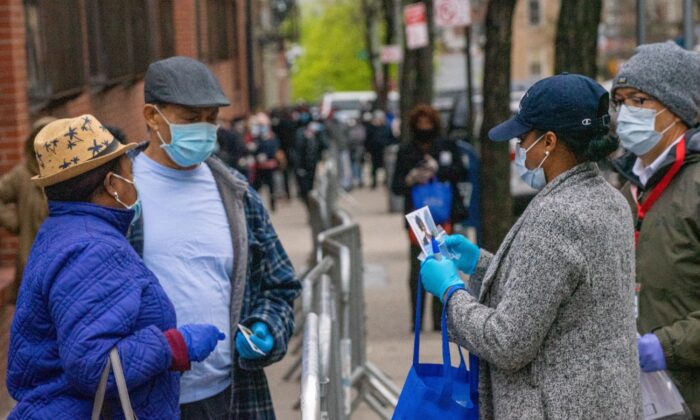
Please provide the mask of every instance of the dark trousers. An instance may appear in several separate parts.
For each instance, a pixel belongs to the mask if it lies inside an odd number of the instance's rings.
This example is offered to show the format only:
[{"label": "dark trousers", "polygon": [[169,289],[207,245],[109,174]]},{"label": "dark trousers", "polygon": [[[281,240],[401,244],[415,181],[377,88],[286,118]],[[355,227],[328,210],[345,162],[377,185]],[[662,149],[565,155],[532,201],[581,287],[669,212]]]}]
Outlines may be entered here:
[{"label": "dark trousers", "polygon": [[[411,313],[411,321],[412,331],[415,327],[415,317],[418,280],[420,268],[420,261],[417,259],[421,252],[421,248],[417,245],[410,244],[410,273],[409,282],[411,297],[412,312]],[[433,330],[438,331],[441,329],[441,324],[442,304],[439,299],[432,297],[432,325]],[[425,315],[425,301],[430,295],[425,294],[424,292],[422,302],[422,314]],[[420,321],[422,327],[423,318]]]},{"label": "dark trousers", "polygon": [[180,410],[181,420],[227,420],[231,418],[229,409],[231,401],[231,387],[229,387],[221,393],[203,400],[180,405]]},{"label": "dark trousers", "polygon": [[255,188],[258,191],[260,191],[263,185],[267,186],[269,190],[270,196],[270,209],[273,213],[276,209],[276,201],[274,183],[274,170],[263,169],[265,170],[258,170],[256,179]]},{"label": "dark trousers", "polygon": [[384,167],[383,156],[383,151],[379,152],[375,152],[371,153],[371,160],[372,168],[371,166],[372,182],[372,188],[376,188],[378,182],[377,177],[378,179],[378,171]]}]

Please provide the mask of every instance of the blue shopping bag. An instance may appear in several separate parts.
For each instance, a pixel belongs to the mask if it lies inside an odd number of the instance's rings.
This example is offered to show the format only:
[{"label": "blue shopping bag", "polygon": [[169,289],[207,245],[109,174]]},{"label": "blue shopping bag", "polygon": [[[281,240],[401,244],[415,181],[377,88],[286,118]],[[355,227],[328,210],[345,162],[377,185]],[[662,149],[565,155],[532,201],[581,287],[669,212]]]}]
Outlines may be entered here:
[{"label": "blue shopping bag", "polygon": [[419,279],[418,284],[413,363],[399,398],[397,406],[393,416],[393,420],[421,419],[421,420],[434,419],[447,420],[451,419],[470,420],[479,420],[478,391],[478,360],[474,355],[469,354],[470,370],[467,370],[461,349],[459,350],[460,358],[460,366],[455,368],[451,366],[446,320],[446,305],[443,306],[442,319],[442,342],[443,364],[419,364],[419,354],[421,307],[423,290]]},{"label": "blue shopping bag", "polygon": [[453,192],[450,182],[440,182],[434,177],[429,183],[417,185],[412,188],[411,192],[413,204],[416,209],[428,206],[432,215],[433,219],[436,224],[444,223],[450,220],[453,198]]}]

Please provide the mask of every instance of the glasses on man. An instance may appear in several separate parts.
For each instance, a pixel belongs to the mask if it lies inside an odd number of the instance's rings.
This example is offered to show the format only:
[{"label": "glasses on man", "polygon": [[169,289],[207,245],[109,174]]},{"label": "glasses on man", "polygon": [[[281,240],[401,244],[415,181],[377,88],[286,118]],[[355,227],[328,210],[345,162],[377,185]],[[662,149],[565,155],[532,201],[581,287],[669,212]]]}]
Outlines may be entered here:
[{"label": "glasses on man", "polygon": [[633,112],[641,108],[645,108],[645,103],[647,106],[656,101],[654,98],[636,95],[632,95],[622,98],[616,97],[611,100],[611,107],[615,112],[619,112],[622,105],[626,105],[631,108],[629,109]]}]

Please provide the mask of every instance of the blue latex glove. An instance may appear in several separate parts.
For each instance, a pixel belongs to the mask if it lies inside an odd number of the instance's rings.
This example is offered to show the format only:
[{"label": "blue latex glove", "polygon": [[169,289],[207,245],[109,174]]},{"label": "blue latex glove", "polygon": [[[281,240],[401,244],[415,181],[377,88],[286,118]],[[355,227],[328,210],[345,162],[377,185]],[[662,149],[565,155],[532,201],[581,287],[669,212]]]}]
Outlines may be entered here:
[{"label": "blue latex glove", "polygon": [[640,366],[644,372],[651,372],[666,369],[666,365],[665,358],[662,347],[656,335],[652,333],[649,333],[637,338],[638,352],[639,350]]},{"label": "blue latex glove", "polygon": [[442,301],[448,289],[454,286],[460,286],[464,289],[464,283],[459,275],[454,261],[444,258],[439,261],[431,256],[422,263],[420,271],[422,284],[425,290],[437,297]]},{"label": "blue latex glove", "polygon": [[261,350],[266,353],[263,355],[253,350],[248,343],[244,335],[239,331],[236,336],[236,348],[241,358],[249,360],[254,360],[266,357],[274,346],[274,337],[272,336],[266,323],[258,321],[254,323],[250,329],[254,333],[250,337],[251,341]]},{"label": "blue latex glove", "polygon": [[480,254],[480,248],[461,235],[456,234],[454,235],[449,235],[445,240],[445,244],[450,252],[458,255],[459,256],[456,262],[457,268],[466,274],[472,274],[476,267]]},{"label": "blue latex glove", "polygon": [[216,326],[208,324],[188,324],[177,328],[182,335],[186,344],[190,361],[200,362],[207,358],[211,352],[215,349],[219,341],[223,340],[227,337],[223,332],[219,331]]}]

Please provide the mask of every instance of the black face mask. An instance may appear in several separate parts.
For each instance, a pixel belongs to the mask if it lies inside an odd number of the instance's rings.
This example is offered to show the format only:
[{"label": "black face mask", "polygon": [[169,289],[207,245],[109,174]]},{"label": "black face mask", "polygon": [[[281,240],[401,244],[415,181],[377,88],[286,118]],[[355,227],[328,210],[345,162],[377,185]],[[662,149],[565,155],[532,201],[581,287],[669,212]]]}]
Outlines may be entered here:
[{"label": "black face mask", "polygon": [[414,132],[414,136],[415,140],[422,143],[426,143],[436,139],[438,136],[438,131],[433,128],[429,129],[416,129]]}]

